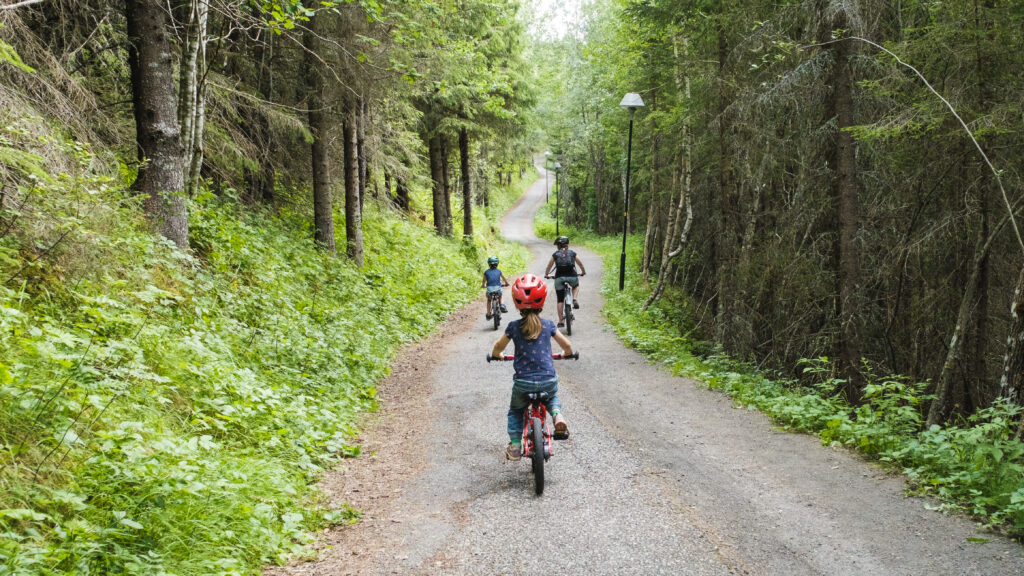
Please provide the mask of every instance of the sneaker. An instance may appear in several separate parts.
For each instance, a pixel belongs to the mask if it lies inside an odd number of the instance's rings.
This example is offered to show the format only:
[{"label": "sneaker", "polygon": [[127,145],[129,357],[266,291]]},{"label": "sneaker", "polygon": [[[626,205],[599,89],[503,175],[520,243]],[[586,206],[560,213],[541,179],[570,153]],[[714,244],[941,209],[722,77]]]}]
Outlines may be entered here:
[{"label": "sneaker", "polygon": [[555,422],[554,427],[554,433],[553,438],[556,440],[563,440],[568,439],[569,435],[567,424],[564,418],[559,414],[554,417]]},{"label": "sneaker", "polygon": [[493,315],[492,314],[488,312],[486,315],[486,319],[488,320],[492,319]]},{"label": "sneaker", "polygon": [[510,442],[506,449],[505,455],[507,460],[512,461],[517,461],[521,459],[521,450],[520,445],[515,444]]},{"label": "sneaker", "polygon": [[500,307],[502,313],[508,313],[508,310],[506,306],[502,304]]},{"label": "sneaker", "polygon": [[557,327],[563,327],[565,326],[565,322],[564,321],[560,321],[557,323]]},{"label": "sneaker", "polygon": [[579,305],[578,301],[574,301],[573,304],[573,308],[575,309],[579,309],[580,306]]}]

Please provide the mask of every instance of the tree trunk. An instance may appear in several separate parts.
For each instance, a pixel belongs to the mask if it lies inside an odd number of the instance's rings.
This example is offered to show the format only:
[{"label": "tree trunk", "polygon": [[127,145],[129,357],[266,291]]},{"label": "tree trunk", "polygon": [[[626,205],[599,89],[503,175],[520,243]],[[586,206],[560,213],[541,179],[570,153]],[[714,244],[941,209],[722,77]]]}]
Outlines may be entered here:
[{"label": "tree trunk", "polygon": [[[968,396],[971,402],[970,412],[984,408],[992,398],[992,391],[989,387],[988,371],[989,337],[989,292],[991,272],[991,260],[986,252],[981,265],[978,292],[978,303],[975,313],[974,348],[971,360],[971,376],[968,383]],[[992,84],[989,79],[989,70],[993,64],[991,55],[983,49],[982,40],[992,41],[992,20],[984,16],[977,0],[974,1],[975,20],[975,30],[980,31],[975,37],[978,101],[977,109],[982,114],[990,113],[993,99]],[[983,237],[988,237],[989,233],[991,208],[990,201],[990,187],[986,182],[978,185],[980,221]],[[991,2],[985,2],[984,7],[987,11],[992,7]]]},{"label": "tree trunk", "polygon": [[[665,235],[657,286],[643,306],[645,311],[661,297],[669,279],[674,273],[676,268],[674,261],[682,252],[686,246],[693,219],[691,199],[691,168],[690,163],[691,143],[688,125],[684,120],[680,136],[681,148],[679,152],[679,161],[673,166],[673,190],[678,189],[678,202],[673,213],[669,215],[668,227]],[[673,35],[673,51],[675,58],[674,77],[678,98],[688,107],[691,98],[690,77],[683,74],[682,58],[679,51],[680,44],[685,52],[684,57],[688,55],[689,49],[688,39],[676,30]],[[681,222],[684,205],[686,212],[685,224]],[[673,246],[677,233],[680,240]]]},{"label": "tree trunk", "polygon": [[320,43],[317,37],[322,31],[321,21],[327,14],[321,13],[313,18],[311,25],[312,31],[305,33],[303,38],[306,51],[305,71],[308,95],[308,120],[313,139],[311,146],[311,161],[314,207],[314,238],[319,247],[332,253],[336,253],[331,190],[332,185],[328,150],[330,138],[330,127],[325,106],[325,83],[322,75],[321,64],[313,54],[317,54]]},{"label": "tree trunk", "polygon": [[207,23],[209,11],[209,0],[186,0],[178,4],[185,23],[184,27],[185,41],[183,45],[179,70],[178,116],[185,153],[184,180],[188,197],[194,196],[198,190],[204,153],[203,140],[205,125]]},{"label": "tree trunk", "polygon": [[463,234],[465,238],[472,238],[473,234],[473,202],[469,148],[470,148],[468,132],[465,128],[461,128],[459,136],[459,140],[461,171],[463,194],[464,227]]},{"label": "tree trunk", "polygon": [[964,335],[970,326],[985,261],[991,241],[986,227],[979,227],[975,251],[969,277],[960,302],[958,314],[943,366],[936,383],[935,398],[930,404],[927,420],[929,426],[943,422],[951,412],[955,399],[952,382],[955,376],[955,369],[960,360],[964,346]]},{"label": "tree trunk", "polygon": [[368,179],[368,167],[365,146],[365,125],[368,119],[367,112],[366,98],[360,98],[357,103],[354,115],[357,127],[356,140],[358,193],[360,214],[361,215],[365,200],[366,187]]},{"label": "tree trunk", "polygon": [[[274,143],[270,137],[270,124],[266,115],[250,109],[244,116],[246,121],[243,127],[249,139],[257,144],[257,167],[246,171],[246,180],[250,190],[248,195],[255,201],[261,201],[266,204],[273,205],[275,201],[275,187],[276,175],[272,161]],[[257,37],[254,43],[253,58],[257,76],[257,87],[262,99],[273,100],[273,68],[271,64],[273,57],[273,48],[276,35],[265,31],[268,36],[266,40]]]},{"label": "tree trunk", "polygon": [[[681,156],[681,168],[674,171],[674,183],[678,183],[680,171],[683,176],[683,182],[679,194],[679,199],[674,211],[670,218],[666,235],[665,247],[663,248],[657,286],[643,306],[643,310],[647,310],[662,294],[670,277],[674,271],[673,261],[682,253],[686,246],[693,219],[692,205],[690,201],[690,173],[689,160],[686,154],[688,144]],[[678,230],[678,240],[674,247],[670,245],[675,239]],[[684,206],[686,213],[686,219],[681,223]],[[687,135],[684,131],[683,138],[684,142],[688,142]]]},{"label": "tree trunk", "polygon": [[[651,196],[649,200],[647,221],[645,233],[644,249],[641,264],[641,270],[644,284],[648,283],[650,279],[650,270],[654,253],[654,245],[659,235],[658,224],[660,213],[655,197]],[[652,183],[652,192],[654,187]]]},{"label": "tree trunk", "polygon": [[428,150],[430,163],[432,186],[432,199],[434,224],[437,234],[444,236],[451,236],[451,231],[446,202],[443,161],[441,156],[443,148],[440,135],[435,133],[428,141]]},{"label": "tree trunk", "polygon": [[[657,185],[659,136],[657,123],[653,116],[650,120],[651,132],[651,137],[649,195],[649,210],[641,268],[644,284],[649,283],[651,269],[661,237],[663,219],[665,210],[661,206],[661,196]],[[652,113],[657,112],[657,91],[653,86],[650,92],[650,109]],[[669,206],[671,206],[671,198],[669,198]]]},{"label": "tree trunk", "polygon": [[[857,235],[859,224],[859,187],[856,166],[856,146],[851,133],[847,129],[855,125],[853,101],[854,85],[851,58],[852,42],[837,42],[833,47],[835,59],[833,67],[833,97],[831,105],[837,120],[837,129],[834,152],[834,159],[837,172],[834,184],[834,194],[838,211],[838,316],[840,335],[840,360],[845,379],[844,389],[848,400],[852,403],[859,403],[864,379],[861,370],[862,344],[861,340],[859,248],[857,244]],[[845,20],[841,20],[835,28],[845,28]]]},{"label": "tree trunk", "polygon": [[136,134],[141,164],[132,190],[145,195],[144,209],[159,233],[171,240],[183,250],[188,248],[188,222],[184,175],[185,159],[178,120],[168,15],[160,0],[125,0]]},{"label": "tree trunk", "polygon": [[408,190],[403,179],[396,177],[395,203],[398,208],[403,211],[408,211],[410,206],[410,200]]},{"label": "tree trunk", "polygon": [[445,213],[445,218],[447,229],[445,236],[452,236],[453,232],[451,193],[452,186],[451,179],[450,154],[450,148],[447,136],[442,135],[440,138],[440,155],[442,172],[443,206]]},{"label": "tree trunk", "polygon": [[345,204],[346,222],[346,255],[353,260],[358,268],[362,268],[364,261],[363,256],[362,213],[362,195],[364,188],[360,182],[360,160],[358,156],[359,147],[358,126],[360,122],[360,108],[358,103],[351,103],[347,107],[344,124],[344,165],[346,200]]},{"label": "tree trunk", "polygon": [[732,162],[731,123],[728,109],[729,97],[727,77],[729,49],[725,29],[718,27],[718,55],[719,61],[717,97],[718,145],[718,204],[721,229],[718,239],[718,302],[716,322],[716,339],[728,353],[735,353],[736,302],[736,255],[738,251],[739,208],[736,199]]},{"label": "tree trunk", "polygon": [[1004,359],[1003,373],[1000,382],[1000,396],[1008,399],[1017,406],[1024,406],[1024,269],[1022,269],[1019,278],[1011,307],[1011,314],[1012,322],[1007,340],[1007,349]]}]

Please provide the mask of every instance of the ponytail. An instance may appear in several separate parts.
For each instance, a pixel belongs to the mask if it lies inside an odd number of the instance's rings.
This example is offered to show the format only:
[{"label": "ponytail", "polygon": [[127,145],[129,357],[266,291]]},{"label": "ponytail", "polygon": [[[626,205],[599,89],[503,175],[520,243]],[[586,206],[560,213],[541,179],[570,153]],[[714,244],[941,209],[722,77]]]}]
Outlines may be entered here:
[{"label": "ponytail", "polygon": [[539,316],[540,310],[521,310],[523,320],[520,324],[520,330],[522,335],[528,340],[536,340],[539,336],[542,330],[542,324]]}]

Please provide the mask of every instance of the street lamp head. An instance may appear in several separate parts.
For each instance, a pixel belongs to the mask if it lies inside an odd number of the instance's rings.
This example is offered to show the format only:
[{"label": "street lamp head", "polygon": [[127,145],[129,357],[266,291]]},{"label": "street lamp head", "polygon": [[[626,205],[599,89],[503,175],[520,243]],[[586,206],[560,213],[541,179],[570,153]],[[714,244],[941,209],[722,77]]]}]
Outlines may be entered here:
[{"label": "street lamp head", "polygon": [[641,96],[637,93],[626,93],[619,105],[629,111],[631,116],[636,110],[638,108],[645,107]]},{"label": "street lamp head", "polygon": [[556,171],[561,169],[561,163],[556,161],[554,164],[554,168]]},{"label": "street lamp head", "polygon": [[549,151],[545,151],[544,154],[546,157],[551,155],[551,152]]}]

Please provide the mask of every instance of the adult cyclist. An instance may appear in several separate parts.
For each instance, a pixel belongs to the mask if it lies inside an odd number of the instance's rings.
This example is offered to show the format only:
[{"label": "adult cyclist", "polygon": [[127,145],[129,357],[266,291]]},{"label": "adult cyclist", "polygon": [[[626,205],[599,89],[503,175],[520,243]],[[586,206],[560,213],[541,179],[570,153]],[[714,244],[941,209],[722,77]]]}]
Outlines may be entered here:
[{"label": "adult cyclist", "polygon": [[[579,289],[579,276],[585,276],[585,269],[577,254],[569,248],[569,239],[565,236],[560,236],[555,241],[556,251],[552,256],[546,268],[545,277],[551,277],[552,270],[554,271],[555,287],[558,303],[556,307],[559,319],[558,326],[564,327],[564,293],[565,285],[570,285],[573,291],[573,308],[579,309],[578,293]],[[577,275],[577,265],[580,269]]]}]

